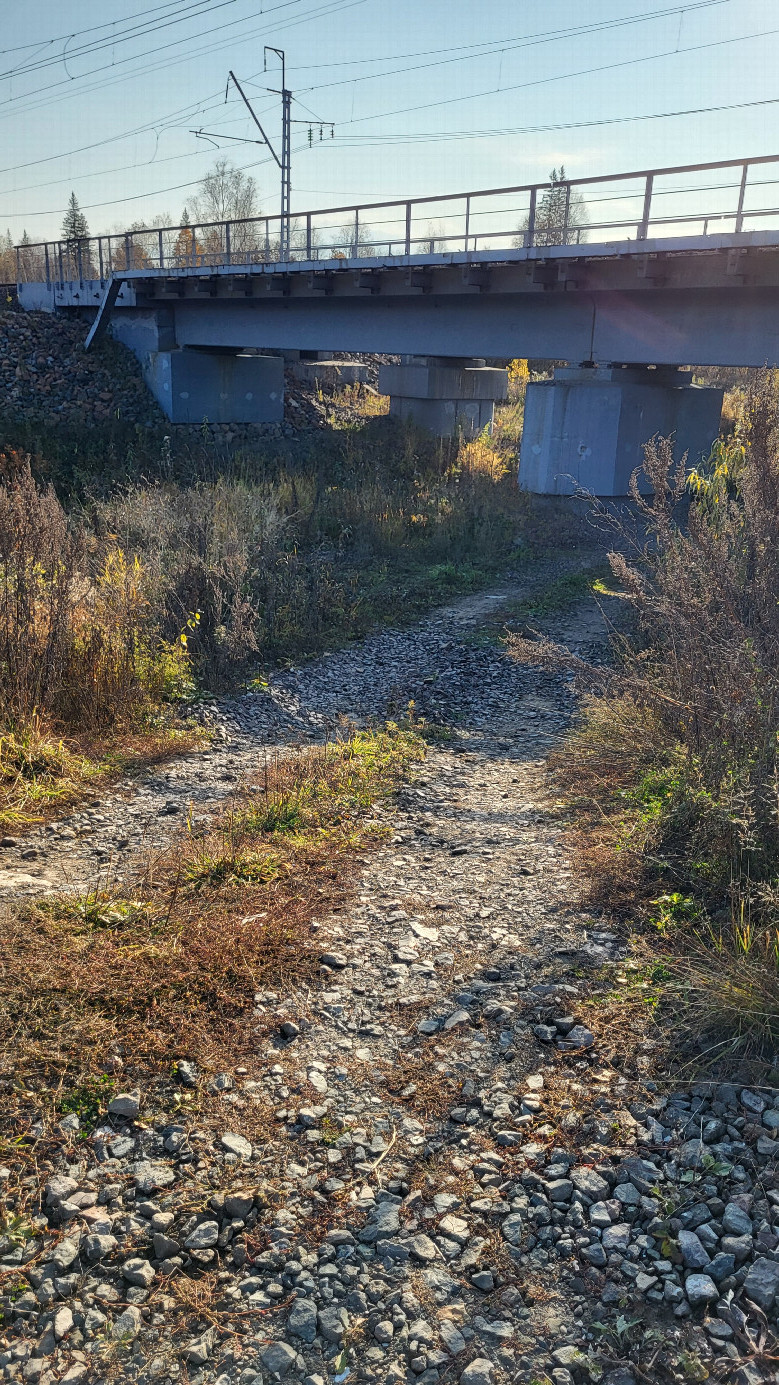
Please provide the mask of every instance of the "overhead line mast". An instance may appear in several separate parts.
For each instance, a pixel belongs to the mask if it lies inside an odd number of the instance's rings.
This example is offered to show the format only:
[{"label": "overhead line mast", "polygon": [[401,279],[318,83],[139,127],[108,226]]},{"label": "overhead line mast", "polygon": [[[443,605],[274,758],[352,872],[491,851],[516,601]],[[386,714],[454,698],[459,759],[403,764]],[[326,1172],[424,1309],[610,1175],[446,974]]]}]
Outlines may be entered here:
[{"label": "overhead line mast", "polygon": [[280,171],[281,179],[280,222],[280,261],[289,261],[291,246],[291,125],[295,123],[309,125],[309,146],[312,142],[312,127],[319,124],[321,138],[323,126],[328,125],[332,136],[334,127],[331,122],[312,120],[294,120],[291,116],[291,104],[294,94],[286,86],[285,51],[266,45],[264,51],[264,70],[267,70],[267,53],[272,52],[280,58],[282,71],[282,89],[269,89],[282,97],[282,124],[281,157],[277,152],[260,121],[234,72],[229,70],[227,89],[232,81],[262,138],[258,140],[250,140],[235,136],[225,136],[217,132],[191,131],[199,137],[216,139],[225,138],[251,143],[262,144],[267,146]]}]

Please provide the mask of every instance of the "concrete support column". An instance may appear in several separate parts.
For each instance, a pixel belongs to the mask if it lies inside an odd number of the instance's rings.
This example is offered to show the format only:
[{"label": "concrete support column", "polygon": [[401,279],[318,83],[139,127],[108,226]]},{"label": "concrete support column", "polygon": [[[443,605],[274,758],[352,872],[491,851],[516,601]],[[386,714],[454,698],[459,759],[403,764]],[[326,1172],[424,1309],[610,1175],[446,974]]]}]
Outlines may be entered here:
[{"label": "concrete support column", "polygon": [[519,471],[520,485],[537,494],[566,495],[581,488],[600,496],[626,496],[632,471],[642,463],[644,445],[655,435],[674,436],[674,454],[678,459],[687,451],[690,468],[707,457],[719,431],[723,390],[692,385],[690,372],[673,367],[607,366],[556,369],[553,379],[527,385]]},{"label": "concrete support column", "polygon": [[507,370],[486,367],[483,360],[443,357],[409,357],[400,365],[384,365],[379,368],[378,392],[390,396],[390,415],[414,421],[438,436],[450,436],[457,432],[471,438],[492,425],[495,401],[505,399],[508,391]]},{"label": "concrete support column", "polygon": [[169,419],[176,424],[202,424],[205,419],[210,423],[253,424],[283,421],[284,408],[284,362],[280,356],[263,356],[182,348],[174,350],[150,352],[143,359],[144,374],[147,384]]}]

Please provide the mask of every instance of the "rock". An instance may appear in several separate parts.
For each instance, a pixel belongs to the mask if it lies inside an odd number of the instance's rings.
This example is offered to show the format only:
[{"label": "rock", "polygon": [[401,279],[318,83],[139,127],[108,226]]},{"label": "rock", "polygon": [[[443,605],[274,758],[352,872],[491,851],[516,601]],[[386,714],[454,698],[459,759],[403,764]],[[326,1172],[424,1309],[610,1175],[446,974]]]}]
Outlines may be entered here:
[{"label": "rock", "polygon": [[503,1239],[512,1245],[519,1245],[523,1230],[523,1216],[519,1213],[511,1213],[503,1222],[501,1226],[501,1232]]},{"label": "rock", "polygon": [[753,1239],[751,1235],[737,1237],[733,1236],[723,1236],[721,1240],[721,1249],[725,1254],[734,1256],[737,1262],[744,1261],[753,1254]]},{"label": "rock", "polygon": [[181,1084],[188,1088],[192,1088],[196,1087],[199,1075],[198,1070],[195,1064],[187,1060],[179,1059],[176,1065],[176,1075]]},{"label": "rock", "polygon": [[603,1229],[601,1240],[602,1247],[607,1253],[615,1252],[624,1253],[627,1249],[630,1242],[631,1228],[627,1223],[619,1223]]},{"label": "rock", "polygon": [[457,1028],[463,1028],[470,1027],[472,1023],[471,1017],[467,1010],[459,1009],[451,1013],[445,1021],[443,1027],[445,1031],[450,1031]]},{"label": "rock", "polygon": [[492,1273],[488,1271],[479,1271],[471,1276],[470,1282],[477,1288],[483,1292],[491,1292],[495,1286],[495,1282]]},{"label": "rock", "polygon": [[543,1043],[551,1043],[557,1038],[557,1032],[553,1025],[537,1024],[533,1026],[533,1034]]},{"label": "rock", "polygon": [[140,1331],[142,1324],[142,1317],[140,1309],[134,1305],[130,1305],[115,1320],[112,1325],[110,1334],[113,1340],[121,1342],[134,1340]]},{"label": "rock", "polygon": [[766,1312],[770,1310],[779,1291],[779,1263],[767,1259],[761,1256],[756,1259],[750,1267],[744,1281],[744,1294]]},{"label": "rock", "polygon": [[287,1020],[281,1025],[280,1032],[284,1038],[291,1040],[299,1036],[301,1031],[299,1026],[291,1020]]},{"label": "rock", "polygon": [[59,1206],[61,1202],[67,1201],[70,1196],[78,1191],[79,1184],[75,1179],[62,1175],[56,1175],[45,1184],[45,1197],[47,1205],[55,1207]]},{"label": "rock", "polygon": [[452,1321],[443,1318],[439,1324],[439,1335],[444,1346],[451,1355],[456,1356],[466,1349],[467,1343],[465,1338]]},{"label": "rock", "polygon": [[174,1171],[168,1165],[151,1161],[142,1161],[135,1165],[134,1170],[135,1185],[138,1191],[147,1194],[173,1185],[176,1180]]},{"label": "rock", "polygon": [[735,1266],[735,1258],[733,1255],[719,1252],[712,1259],[706,1268],[709,1275],[715,1282],[719,1283],[734,1272]]},{"label": "rock", "polygon": [[139,1114],[141,1101],[141,1093],[137,1089],[131,1092],[119,1094],[112,1099],[107,1107],[110,1115],[122,1117],[133,1121]]},{"label": "rock", "polygon": [[154,1255],[157,1260],[164,1261],[178,1255],[181,1249],[179,1242],[167,1236],[163,1233],[155,1233],[152,1240]]},{"label": "rock", "polygon": [[374,1325],[373,1330],[373,1335],[376,1340],[382,1344],[386,1344],[390,1342],[394,1336],[394,1328],[393,1323],[389,1320],[382,1320]]},{"label": "rock", "polygon": [[490,1359],[478,1357],[474,1360],[464,1369],[459,1378],[460,1385],[490,1385],[490,1379],[494,1364]]},{"label": "rock", "polygon": [[219,1235],[219,1223],[210,1219],[198,1225],[185,1240],[184,1244],[187,1249],[194,1250],[201,1250],[213,1248],[217,1243]]},{"label": "rock", "polygon": [[254,1198],[252,1194],[239,1192],[225,1195],[224,1210],[225,1215],[232,1219],[245,1220],[254,1205]]},{"label": "rock", "polygon": [[560,1040],[567,1047],[588,1047],[593,1045],[595,1040],[594,1036],[590,1030],[584,1026],[576,1024],[568,1032],[564,1040]]},{"label": "rock", "polygon": [[347,1310],[336,1305],[319,1310],[318,1323],[320,1334],[329,1342],[339,1344],[342,1340],[349,1326],[349,1316]]},{"label": "rock", "polygon": [[576,1189],[595,1202],[601,1202],[611,1197],[611,1189],[609,1183],[599,1174],[592,1169],[581,1166],[570,1170],[569,1176]]},{"label": "rock", "polygon": [[708,1274],[694,1273],[687,1276],[685,1280],[685,1291],[690,1304],[694,1308],[716,1301],[720,1296],[720,1290]]},{"label": "rock", "polygon": [[342,970],[348,966],[348,959],[343,953],[337,952],[325,952],[320,957],[320,962],[324,965],[332,969]]},{"label": "rock", "polygon": [[581,1367],[587,1359],[582,1351],[576,1346],[571,1344],[567,1344],[552,1351],[552,1359],[559,1365],[565,1367]]},{"label": "rock", "polygon": [[52,1325],[54,1335],[57,1341],[63,1340],[73,1328],[74,1324],[73,1312],[69,1306],[62,1306],[55,1313]]},{"label": "rock", "polygon": [[546,1191],[550,1200],[553,1204],[563,1204],[570,1201],[573,1193],[573,1184],[569,1179],[559,1178],[550,1181],[547,1185]]},{"label": "rock", "polygon": [[443,1217],[439,1225],[439,1233],[463,1246],[467,1243],[470,1234],[468,1223],[461,1218],[449,1214]]},{"label": "rock", "polygon": [[212,1094],[233,1091],[235,1087],[235,1081],[232,1075],[228,1072],[223,1072],[214,1075],[208,1084],[208,1089]]},{"label": "rock", "polygon": [[311,1299],[297,1299],[291,1309],[287,1321],[287,1329],[290,1334],[309,1344],[314,1341],[317,1331],[317,1307]]},{"label": "rock", "polygon": [[149,1289],[155,1278],[155,1271],[152,1265],[146,1260],[139,1257],[135,1257],[123,1263],[121,1271],[123,1276],[130,1284]]},{"label": "rock", "polygon": [[260,1348],[259,1357],[263,1367],[271,1376],[284,1377],[288,1372],[296,1359],[296,1353],[293,1347],[283,1341],[276,1341]]},{"label": "rock", "polygon": [[608,1258],[606,1251],[600,1242],[596,1242],[583,1248],[581,1253],[583,1258],[596,1267],[601,1268],[605,1267]]},{"label": "rock", "polygon": [[216,1335],[213,1329],[209,1329],[199,1337],[192,1340],[180,1350],[184,1360],[195,1366],[204,1365],[211,1353]]},{"label": "rock", "polygon": [[101,1260],[115,1250],[118,1244],[117,1238],[112,1235],[104,1234],[91,1234],[84,1237],[82,1243],[82,1248],[88,1260],[92,1263]]},{"label": "rock", "polygon": [[684,1169],[697,1169],[702,1167],[704,1159],[710,1157],[710,1151],[704,1142],[699,1139],[693,1139],[683,1143],[678,1152],[678,1161]]},{"label": "rock", "polygon": [[51,1258],[51,1262],[56,1270],[61,1272],[68,1269],[76,1259],[79,1253],[78,1244],[74,1241],[67,1239],[63,1239],[58,1243],[53,1252]]},{"label": "rock", "polygon": [[740,1097],[741,1103],[750,1114],[756,1116],[761,1116],[768,1104],[759,1094],[747,1089],[741,1091]]},{"label": "rock", "polygon": [[641,1197],[640,1193],[633,1183],[624,1183],[616,1185],[612,1196],[625,1206],[632,1206],[636,1207],[640,1205]]},{"label": "rock", "polygon": [[440,1258],[439,1252],[430,1237],[423,1233],[417,1233],[408,1243],[409,1254],[412,1258],[424,1264],[432,1263]]},{"label": "rock", "polygon": [[766,1380],[764,1372],[761,1366],[755,1361],[746,1361],[735,1372],[732,1378],[733,1385],[766,1385]]},{"label": "rock", "polygon": [[234,1154],[243,1159],[250,1160],[252,1153],[252,1146],[250,1142],[238,1133],[228,1132],[221,1136],[221,1144],[223,1148],[229,1152]]},{"label": "rock", "polygon": [[721,1219],[724,1231],[735,1236],[747,1235],[751,1236],[753,1232],[753,1224],[751,1219],[743,1209],[735,1202],[731,1201],[727,1205]]},{"label": "rock", "polygon": [[698,1237],[693,1231],[681,1230],[678,1234],[679,1247],[684,1265],[691,1269],[702,1269],[709,1265],[710,1256]]}]

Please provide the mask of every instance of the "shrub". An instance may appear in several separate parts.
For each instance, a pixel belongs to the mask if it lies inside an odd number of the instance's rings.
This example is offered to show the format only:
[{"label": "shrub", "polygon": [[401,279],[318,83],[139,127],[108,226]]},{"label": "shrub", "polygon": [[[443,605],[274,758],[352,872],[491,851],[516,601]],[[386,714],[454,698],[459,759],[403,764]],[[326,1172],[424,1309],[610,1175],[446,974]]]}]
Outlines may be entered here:
[{"label": "shrub", "polygon": [[771,1044],[779,1034],[779,961],[777,950],[779,851],[779,450],[779,400],[776,372],[759,371],[746,388],[743,414],[730,438],[715,445],[707,467],[686,476],[684,463],[674,464],[671,441],[657,437],[646,446],[644,468],[653,491],[643,498],[634,475],[631,495],[644,527],[643,536],[620,529],[621,549],[609,558],[635,614],[635,635],[616,642],[614,667],[597,670],[548,643],[513,640],[515,655],[574,670],[589,689],[581,724],[557,762],[557,771],[581,812],[583,854],[597,901],[628,912],[636,908],[650,926],[660,927],[670,950],[683,946],[673,973],[679,983],[677,1012],[699,1031],[707,1015],[713,1043],[746,1052]]},{"label": "shrub", "polygon": [[150,605],[145,571],[138,557],[129,558],[113,539],[91,543],[84,527],[70,522],[51,487],[39,487],[32,476],[29,459],[11,455],[2,458],[3,481],[0,485],[0,691],[6,724],[23,728],[38,712],[64,725],[96,731],[148,710],[163,696],[185,687],[189,669],[185,643],[161,641]]}]

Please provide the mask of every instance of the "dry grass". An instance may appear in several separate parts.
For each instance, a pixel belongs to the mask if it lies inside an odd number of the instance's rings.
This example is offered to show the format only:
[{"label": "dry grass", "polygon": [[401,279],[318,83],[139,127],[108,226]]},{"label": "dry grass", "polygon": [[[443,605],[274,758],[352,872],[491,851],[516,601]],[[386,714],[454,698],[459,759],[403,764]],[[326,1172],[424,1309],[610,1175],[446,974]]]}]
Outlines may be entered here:
[{"label": "dry grass", "polygon": [[34,715],[23,728],[0,734],[0,829],[17,831],[45,822],[69,810],[94,793],[96,788],[107,786],[123,775],[133,775],[193,749],[203,741],[205,733],[200,729],[178,725],[173,717],[159,716],[157,728],[146,731],[127,729],[97,737],[66,735],[57,737],[40,716]]},{"label": "dry grass", "polygon": [[388,415],[390,403],[389,396],[382,395],[372,387],[357,383],[344,386],[331,395],[333,404],[357,413],[364,418],[382,417]]},{"label": "dry grass", "polygon": [[76,1087],[102,1104],[104,1076],[124,1053],[134,1073],[151,1082],[177,1058],[192,1058],[206,1072],[253,1058],[264,1027],[253,1021],[255,991],[316,980],[319,971],[315,919],[345,897],[360,853],[381,837],[369,805],[391,794],[414,759],[422,757],[425,747],[415,733],[390,726],[384,731],[357,733],[338,743],[272,762],[215,826],[202,835],[190,834],[148,869],[132,894],[44,900],[5,913],[0,920],[0,1080],[6,1094],[1,1132],[16,1141],[30,1113],[62,1109],[62,1092]]},{"label": "dry grass", "polygon": [[779,564],[775,539],[779,518],[779,375],[765,370],[748,381],[732,437],[715,445],[707,467],[689,476],[673,460],[670,441],[657,438],[646,446],[644,470],[653,490],[649,501],[632,488],[650,542],[620,527],[620,551],[611,554],[611,565],[636,616],[636,637],[615,642],[616,664],[607,670],[592,667],[550,643],[513,640],[513,653],[542,666],[569,669],[588,693],[580,726],[553,767],[574,813],[578,861],[588,877],[588,901],[639,921],[662,938],[660,959],[667,971],[666,1014],[678,1042],[701,1046],[723,1064],[773,1060],[779,1035],[779,749]]},{"label": "dry grass", "polygon": [[129,557],[110,535],[101,542],[91,538],[83,526],[72,524],[52,489],[39,487],[32,476],[29,457],[0,454],[0,691],[5,725],[23,731],[36,715],[83,732],[97,732],[121,723],[135,725],[166,696],[182,695],[192,689],[185,636],[166,643],[159,634],[150,604],[151,590],[147,573],[137,556]]}]

